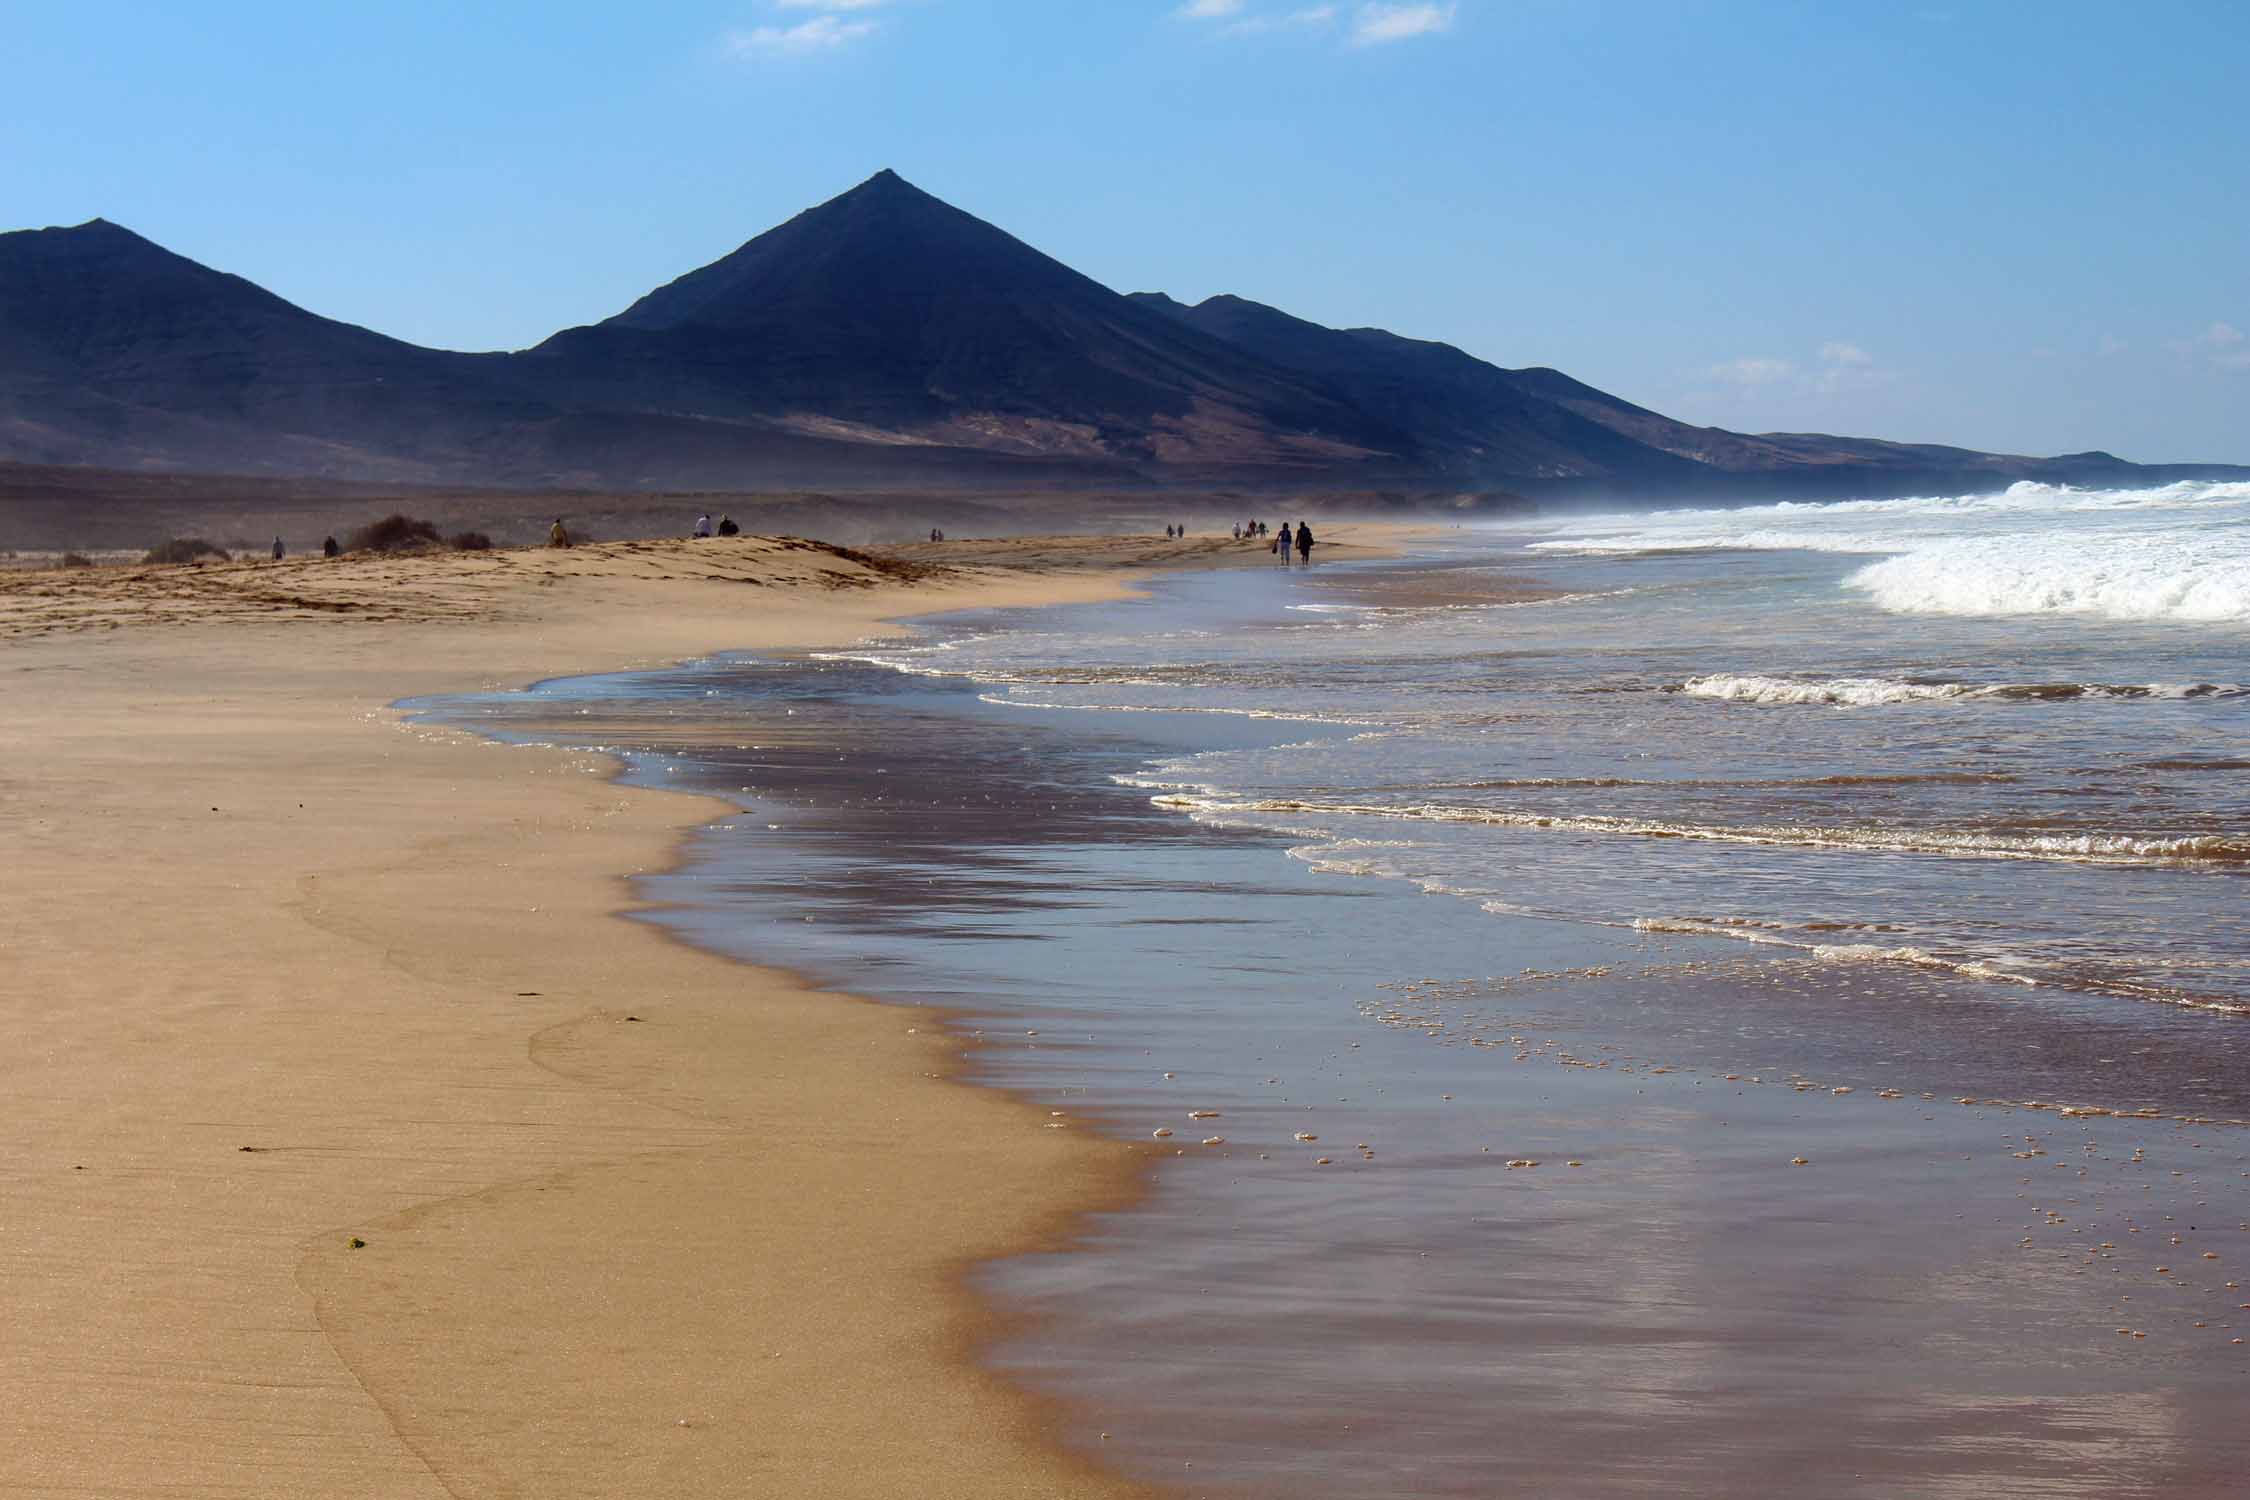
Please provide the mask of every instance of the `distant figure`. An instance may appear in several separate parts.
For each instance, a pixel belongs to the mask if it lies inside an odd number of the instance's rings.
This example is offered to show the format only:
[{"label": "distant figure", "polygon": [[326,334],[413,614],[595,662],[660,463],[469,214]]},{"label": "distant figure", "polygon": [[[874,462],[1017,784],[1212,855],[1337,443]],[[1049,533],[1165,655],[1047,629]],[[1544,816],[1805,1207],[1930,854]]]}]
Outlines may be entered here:
[{"label": "distant figure", "polygon": [[709,538],[712,534],[712,521],[708,512],[698,515],[692,535],[696,538]]},{"label": "distant figure", "polygon": [[550,529],[549,546],[559,548],[568,548],[572,545],[567,531],[561,518],[556,517]]},{"label": "distant figure", "polygon": [[1292,543],[1292,534],[1289,524],[1285,522],[1272,546],[1274,552],[1286,566],[1289,562]]},{"label": "distant figure", "polygon": [[1232,526],[1232,535],[1234,540],[1238,541],[1242,539],[1242,524],[1239,521]]},{"label": "distant figure", "polygon": [[1309,566],[1310,557],[1315,541],[1309,523],[1301,522],[1298,524],[1296,544],[1301,562]]},{"label": "distant figure", "polygon": [[284,544],[281,538],[277,536],[272,544],[271,553],[273,560],[278,561],[283,559],[285,554]]},{"label": "distant figure", "polygon": [[933,527],[930,531],[929,536],[930,543],[936,543],[941,540],[941,534],[938,528]]},{"label": "distant figure", "polygon": [[1175,531],[1176,538],[1184,540],[1187,534],[1187,529],[1184,523],[1181,523],[1176,526]]},{"label": "distant figure", "polygon": [[717,535],[729,537],[739,534],[739,526],[727,515],[721,515],[717,527]]},{"label": "distant figure", "polygon": [[322,550],[323,556],[327,558],[334,558],[338,556],[341,549],[335,537],[331,534],[323,539]]},{"label": "distant figure", "polygon": [[1167,539],[1172,539],[1173,535],[1173,528],[1168,523],[1165,528],[1165,535]]}]

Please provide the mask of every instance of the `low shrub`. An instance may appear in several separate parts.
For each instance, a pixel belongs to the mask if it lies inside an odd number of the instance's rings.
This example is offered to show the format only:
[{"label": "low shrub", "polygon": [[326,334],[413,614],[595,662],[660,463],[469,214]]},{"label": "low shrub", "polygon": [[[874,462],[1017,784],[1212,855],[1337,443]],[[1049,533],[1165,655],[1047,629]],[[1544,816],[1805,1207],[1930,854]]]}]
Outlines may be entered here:
[{"label": "low shrub", "polygon": [[455,534],[447,540],[447,545],[458,551],[476,551],[491,550],[493,546],[491,538],[482,532],[472,531],[464,531]]},{"label": "low shrub", "polygon": [[200,538],[172,538],[149,550],[141,560],[146,564],[179,564],[193,562],[208,558],[224,561],[229,560],[230,553]]},{"label": "low shrub", "polygon": [[59,561],[59,566],[66,569],[81,568],[89,568],[94,566],[93,560],[80,553],[73,551],[64,553]]},{"label": "low shrub", "polygon": [[375,552],[419,551],[440,546],[440,536],[434,524],[395,513],[349,532],[344,541],[344,550],[355,552],[368,551]]}]

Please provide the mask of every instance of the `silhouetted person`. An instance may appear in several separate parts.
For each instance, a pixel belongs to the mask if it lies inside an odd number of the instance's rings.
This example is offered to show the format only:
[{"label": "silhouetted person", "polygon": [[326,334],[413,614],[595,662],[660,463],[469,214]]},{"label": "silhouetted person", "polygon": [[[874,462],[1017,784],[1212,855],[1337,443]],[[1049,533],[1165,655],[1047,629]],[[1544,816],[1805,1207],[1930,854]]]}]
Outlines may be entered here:
[{"label": "silhouetted person", "polygon": [[325,536],[322,546],[323,557],[334,558],[339,555],[341,549],[334,535]]},{"label": "silhouetted person", "polygon": [[278,561],[284,559],[285,551],[283,540],[277,536],[272,544],[271,553],[273,560]]},{"label": "silhouetted person", "polygon": [[1296,543],[1301,562],[1308,565],[1315,542],[1309,523],[1302,522],[1298,523]]},{"label": "silhouetted person", "polygon": [[739,535],[739,527],[728,515],[722,515],[717,525],[717,535],[729,537]]}]

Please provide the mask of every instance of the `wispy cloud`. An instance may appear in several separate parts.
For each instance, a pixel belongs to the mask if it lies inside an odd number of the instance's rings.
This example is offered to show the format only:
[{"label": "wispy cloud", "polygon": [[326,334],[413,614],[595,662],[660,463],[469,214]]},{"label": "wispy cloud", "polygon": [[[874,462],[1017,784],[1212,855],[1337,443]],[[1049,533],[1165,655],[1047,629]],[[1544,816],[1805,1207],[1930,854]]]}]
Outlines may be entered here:
[{"label": "wispy cloud", "polygon": [[1215,35],[1236,37],[1288,32],[1307,34],[1345,27],[1346,40],[1353,47],[1368,47],[1449,30],[1457,14],[1457,3],[1379,3],[1369,0],[1357,4],[1319,3],[1284,9],[1253,9],[1248,0],[1185,0],[1170,13],[1182,21],[1214,23]]},{"label": "wispy cloud", "polygon": [[2250,370],[2250,334],[2225,321],[2214,321],[2201,331],[2189,337],[2169,341],[2169,347],[2176,353],[2187,357],[2207,360],[2214,368],[2230,372]]},{"label": "wispy cloud", "polygon": [[732,31],[723,38],[722,49],[728,56],[741,59],[800,56],[831,52],[873,35],[881,29],[882,21],[866,13],[881,9],[890,0],[768,0],[775,8],[787,11],[811,11],[817,13],[790,24],[770,24]]},{"label": "wispy cloud", "polygon": [[1233,36],[1255,35],[1279,31],[1311,31],[1327,29],[1335,23],[1339,12],[1338,5],[1327,4],[1306,7],[1286,12],[1243,16],[1221,28],[1223,34]]},{"label": "wispy cloud", "polygon": [[1892,384],[1898,377],[1863,347],[1847,340],[1823,341],[1810,364],[1778,356],[1745,356],[1710,366],[1700,373],[1710,381],[1733,389],[1776,388],[1802,395],[1829,396]]},{"label": "wispy cloud", "polygon": [[1706,373],[1710,378],[1723,384],[1742,387],[1770,385],[1791,378],[1797,371],[1792,361],[1773,357],[1752,356],[1739,358],[1709,367]]},{"label": "wispy cloud", "polygon": [[1351,45],[1362,47],[1401,41],[1446,31],[1451,28],[1458,7],[1453,3],[1365,3],[1355,7],[1351,23]]}]

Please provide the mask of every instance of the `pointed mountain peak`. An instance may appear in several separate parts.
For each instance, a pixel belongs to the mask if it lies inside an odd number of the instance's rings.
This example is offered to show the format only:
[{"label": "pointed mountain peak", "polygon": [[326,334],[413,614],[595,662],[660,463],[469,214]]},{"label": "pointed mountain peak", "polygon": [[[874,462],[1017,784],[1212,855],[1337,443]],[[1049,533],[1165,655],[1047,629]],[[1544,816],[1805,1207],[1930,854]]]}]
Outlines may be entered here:
[{"label": "pointed mountain peak", "polygon": [[886,167],[853,188],[746,242],[728,255],[651,292],[608,324],[650,330],[690,326],[741,329],[778,317],[795,320],[814,306],[865,311],[872,303],[899,299],[921,308],[966,296],[1113,294],[1001,230],[922,190]]},{"label": "pointed mountain peak", "polygon": [[13,238],[19,235],[39,236],[58,243],[94,244],[104,242],[150,244],[145,238],[114,222],[98,216],[74,225],[52,225],[41,228],[8,232],[3,238]]},{"label": "pointed mountain peak", "polygon": [[140,234],[105,218],[96,217],[75,225],[60,225],[0,233],[0,255],[61,263],[95,263],[143,268],[186,266],[207,275],[213,274]]}]

